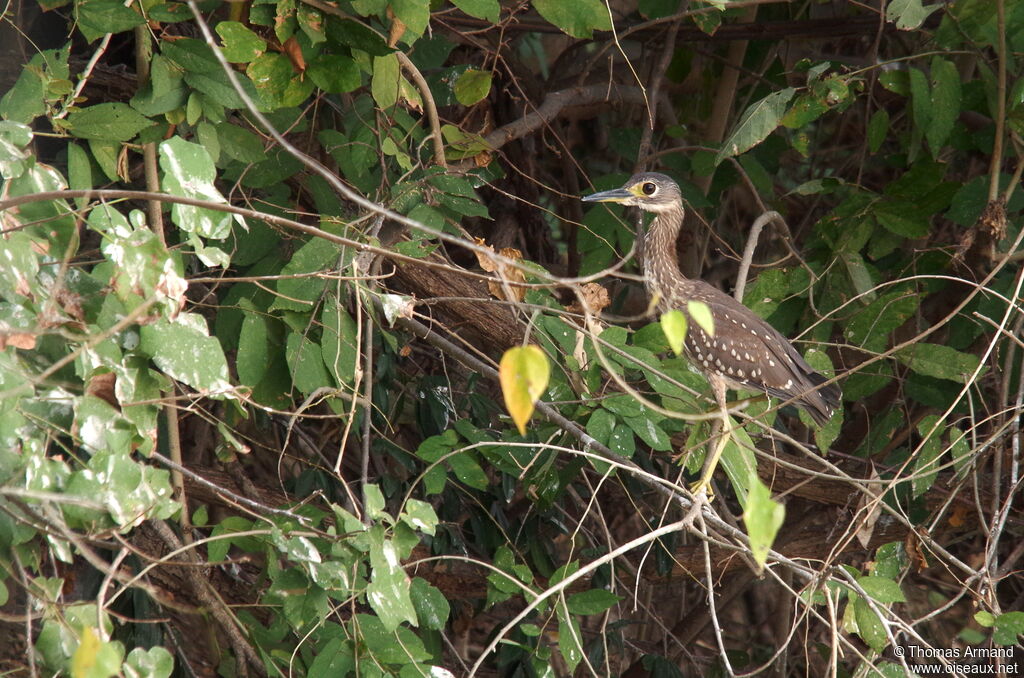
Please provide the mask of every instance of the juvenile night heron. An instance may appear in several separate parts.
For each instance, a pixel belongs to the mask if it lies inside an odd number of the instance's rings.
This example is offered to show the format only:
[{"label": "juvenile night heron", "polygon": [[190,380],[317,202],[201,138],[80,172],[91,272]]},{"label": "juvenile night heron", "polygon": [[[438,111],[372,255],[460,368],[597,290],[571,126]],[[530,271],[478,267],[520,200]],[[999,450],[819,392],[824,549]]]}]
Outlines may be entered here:
[{"label": "juvenile night heron", "polygon": [[840,389],[834,384],[822,385],[828,380],[812,368],[785,337],[754,313],[728,295],[700,280],[687,279],[679,270],[676,251],[676,241],[684,216],[681,192],[675,181],[660,173],[641,173],[631,177],[623,187],[582,197],[585,202],[613,202],[636,207],[656,214],[642,240],[645,285],[661,313],[675,308],[687,314],[687,302],[703,302],[711,312],[714,333],[710,335],[689,318],[684,350],[692,363],[704,372],[710,384],[722,416],[723,436],[706,463],[700,479],[693,488],[695,493],[706,491],[732,429],[727,411],[726,391],[728,387],[758,390],[792,403],[806,410],[819,426],[827,422],[840,402]]}]

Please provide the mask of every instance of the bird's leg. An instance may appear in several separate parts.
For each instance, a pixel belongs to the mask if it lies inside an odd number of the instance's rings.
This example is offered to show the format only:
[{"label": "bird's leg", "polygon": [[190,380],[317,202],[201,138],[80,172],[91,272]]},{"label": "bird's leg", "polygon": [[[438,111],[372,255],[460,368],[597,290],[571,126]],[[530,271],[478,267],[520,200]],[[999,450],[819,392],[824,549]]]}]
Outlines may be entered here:
[{"label": "bird's leg", "polygon": [[716,376],[710,376],[709,380],[721,415],[721,426],[720,435],[711,454],[706,460],[699,480],[690,488],[694,494],[710,494],[710,487],[712,478],[722,454],[732,435],[732,426],[728,411],[726,396],[726,384],[724,380]]}]

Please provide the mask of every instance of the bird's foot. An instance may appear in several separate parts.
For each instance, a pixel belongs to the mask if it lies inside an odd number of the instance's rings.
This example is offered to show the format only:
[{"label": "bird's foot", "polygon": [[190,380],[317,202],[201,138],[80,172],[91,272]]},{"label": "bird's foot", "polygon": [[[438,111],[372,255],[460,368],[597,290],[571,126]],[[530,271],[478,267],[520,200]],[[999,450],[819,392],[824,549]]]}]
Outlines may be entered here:
[{"label": "bird's foot", "polygon": [[705,499],[709,502],[714,499],[714,494],[711,485],[711,479],[710,475],[707,475],[690,486],[690,491],[695,497]]}]

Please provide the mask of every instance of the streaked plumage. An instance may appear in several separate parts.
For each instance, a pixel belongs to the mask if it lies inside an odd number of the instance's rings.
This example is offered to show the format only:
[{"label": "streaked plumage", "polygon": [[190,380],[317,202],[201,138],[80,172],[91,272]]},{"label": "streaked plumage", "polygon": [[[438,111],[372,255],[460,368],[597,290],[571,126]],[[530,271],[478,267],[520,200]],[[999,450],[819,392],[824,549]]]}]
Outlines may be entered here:
[{"label": "streaked plumage", "polygon": [[839,404],[840,390],[835,384],[816,388],[828,380],[809,365],[786,338],[765,321],[728,295],[702,281],[687,279],[679,270],[676,252],[676,240],[685,215],[679,186],[668,176],[657,173],[642,173],[634,176],[621,188],[584,197],[587,202],[614,202],[638,207],[656,214],[643,239],[644,281],[650,294],[657,297],[659,312],[677,309],[685,312],[688,301],[701,301],[709,307],[714,321],[714,336],[709,336],[691,319],[685,345],[688,358],[706,374],[722,405],[726,386],[760,390],[804,408],[819,425],[826,423]]}]

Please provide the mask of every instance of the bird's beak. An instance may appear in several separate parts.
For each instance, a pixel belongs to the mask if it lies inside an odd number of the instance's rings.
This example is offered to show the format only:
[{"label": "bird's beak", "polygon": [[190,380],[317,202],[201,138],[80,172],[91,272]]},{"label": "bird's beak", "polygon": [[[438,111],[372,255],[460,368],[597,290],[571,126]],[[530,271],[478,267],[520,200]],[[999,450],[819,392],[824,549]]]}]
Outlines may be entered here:
[{"label": "bird's beak", "polygon": [[611,202],[620,203],[635,197],[630,191],[625,188],[619,188],[591,194],[587,196],[584,196],[580,199],[585,202]]}]

